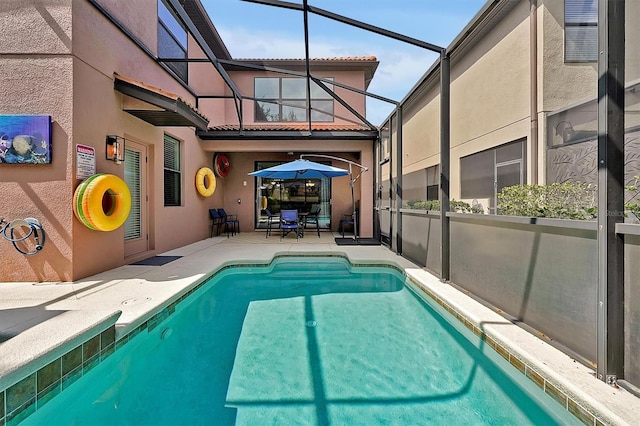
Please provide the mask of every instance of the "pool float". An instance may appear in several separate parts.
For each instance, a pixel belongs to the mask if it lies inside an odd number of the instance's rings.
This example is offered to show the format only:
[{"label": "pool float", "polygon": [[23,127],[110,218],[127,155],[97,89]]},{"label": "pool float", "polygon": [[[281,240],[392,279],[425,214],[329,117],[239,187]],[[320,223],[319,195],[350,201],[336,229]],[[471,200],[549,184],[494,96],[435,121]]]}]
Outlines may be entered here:
[{"label": "pool float", "polygon": [[230,163],[226,155],[222,154],[216,154],[214,158],[214,166],[217,176],[224,178],[229,174],[230,170]]},{"label": "pool float", "polygon": [[196,175],[196,187],[200,195],[207,197],[211,196],[215,192],[216,186],[216,180],[215,176],[213,172],[210,168],[206,167],[201,167],[198,171]]},{"label": "pool float", "polygon": [[73,201],[73,208],[75,216],[89,229],[100,231],[112,231],[123,225],[129,214],[131,207],[131,195],[127,185],[120,177],[110,174],[95,174],[84,181],[76,188]]}]

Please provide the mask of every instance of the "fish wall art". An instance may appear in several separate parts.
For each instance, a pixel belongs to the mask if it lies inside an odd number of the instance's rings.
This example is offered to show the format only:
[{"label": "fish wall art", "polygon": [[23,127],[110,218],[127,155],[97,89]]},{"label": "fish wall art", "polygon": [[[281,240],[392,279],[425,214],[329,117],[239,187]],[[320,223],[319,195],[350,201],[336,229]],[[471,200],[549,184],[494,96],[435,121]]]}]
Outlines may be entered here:
[{"label": "fish wall art", "polygon": [[51,116],[45,115],[0,115],[0,164],[4,163],[11,164],[47,164],[51,163]]}]

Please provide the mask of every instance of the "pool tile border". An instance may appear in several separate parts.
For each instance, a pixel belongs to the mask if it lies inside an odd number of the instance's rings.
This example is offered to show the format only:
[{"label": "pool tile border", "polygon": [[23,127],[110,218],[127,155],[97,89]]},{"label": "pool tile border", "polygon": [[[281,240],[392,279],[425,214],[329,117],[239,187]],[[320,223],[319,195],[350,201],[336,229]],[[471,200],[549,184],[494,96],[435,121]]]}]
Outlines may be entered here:
[{"label": "pool tile border", "polygon": [[512,352],[511,352],[507,346],[501,344],[495,339],[484,332],[481,327],[471,321],[463,314],[436,294],[424,286],[413,277],[407,276],[408,279],[414,284],[416,289],[422,292],[448,312],[464,326],[471,331],[509,363],[518,371],[561,405],[566,410],[570,412],[574,417],[585,425],[590,426],[598,426],[608,424],[601,419],[564,392],[549,378]]},{"label": "pool tile border", "polygon": [[13,426],[18,424],[101,362],[113,354],[115,345],[115,324],[100,333],[93,336],[43,367],[5,389],[0,391],[0,426]]}]

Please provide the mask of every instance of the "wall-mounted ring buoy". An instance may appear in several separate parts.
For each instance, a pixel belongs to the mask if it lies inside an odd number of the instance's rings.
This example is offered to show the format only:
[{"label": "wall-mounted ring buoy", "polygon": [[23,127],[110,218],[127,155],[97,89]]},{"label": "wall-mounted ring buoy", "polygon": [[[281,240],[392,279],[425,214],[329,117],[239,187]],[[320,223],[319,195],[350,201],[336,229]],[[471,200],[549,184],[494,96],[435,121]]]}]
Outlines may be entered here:
[{"label": "wall-mounted ring buoy", "polygon": [[230,170],[230,162],[225,154],[216,154],[214,158],[214,166],[216,174],[220,177],[224,178],[229,174]]},{"label": "wall-mounted ring buoy", "polygon": [[127,184],[120,177],[110,174],[95,174],[84,181],[76,188],[73,201],[73,211],[78,220],[90,229],[101,231],[112,231],[123,225],[127,218],[131,209],[131,195]]},{"label": "wall-mounted ring buoy", "polygon": [[198,171],[196,175],[196,187],[199,194],[205,197],[209,197],[215,192],[216,186],[216,180],[215,176],[213,172],[210,168],[206,167],[201,167]]}]

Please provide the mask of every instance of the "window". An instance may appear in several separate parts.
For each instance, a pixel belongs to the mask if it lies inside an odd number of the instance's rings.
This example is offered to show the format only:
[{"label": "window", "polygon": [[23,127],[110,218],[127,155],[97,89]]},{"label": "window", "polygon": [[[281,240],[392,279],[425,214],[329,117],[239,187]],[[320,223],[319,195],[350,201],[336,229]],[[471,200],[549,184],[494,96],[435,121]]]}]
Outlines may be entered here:
[{"label": "window", "polygon": [[391,136],[390,129],[390,124],[388,121],[381,129],[381,133],[380,150],[379,154],[380,158],[380,162],[383,163],[389,161],[390,155],[390,140]]},{"label": "window", "polygon": [[525,139],[502,145],[494,148],[467,156],[460,159],[461,179],[461,198],[475,200],[481,203],[489,202],[489,212],[494,212],[497,204],[497,195],[504,187],[524,184],[526,173],[525,149],[526,145]]},{"label": "window", "polygon": [[[306,94],[306,78],[255,78],[254,85],[254,98],[259,99],[255,103],[255,122],[300,122],[307,121]],[[333,97],[314,82],[311,82],[311,121],[333,121],[334,106]],[[324,83],[332,91],[333,85]]]},{"label": "window", "polygon": [[597,6],[598,0],[565,0],[565,62],[595,62],[598,58],[598,31],[597,27],[598,17],[598,10]]},{"label": "window", "polygon": [[435,200],[439,200],[439,186],[440,180],[439,169],[439,165],[434,165],[426,169],[426,198],[428,201]]},{"label": "window", "polygon": [[[181,59],[187,59],[187,32],[178,18],[165,2],[165,0],[158,0],[158,55],[160,58]],[[168,61],[164,63],[181,79],[186,83],[188,75],[188,62],[172,62]]]},{"label": "window", "polygon": [[180,142],[166,134],[164,137],[164,206],[181,206],[181,170],[180,147]]}]

